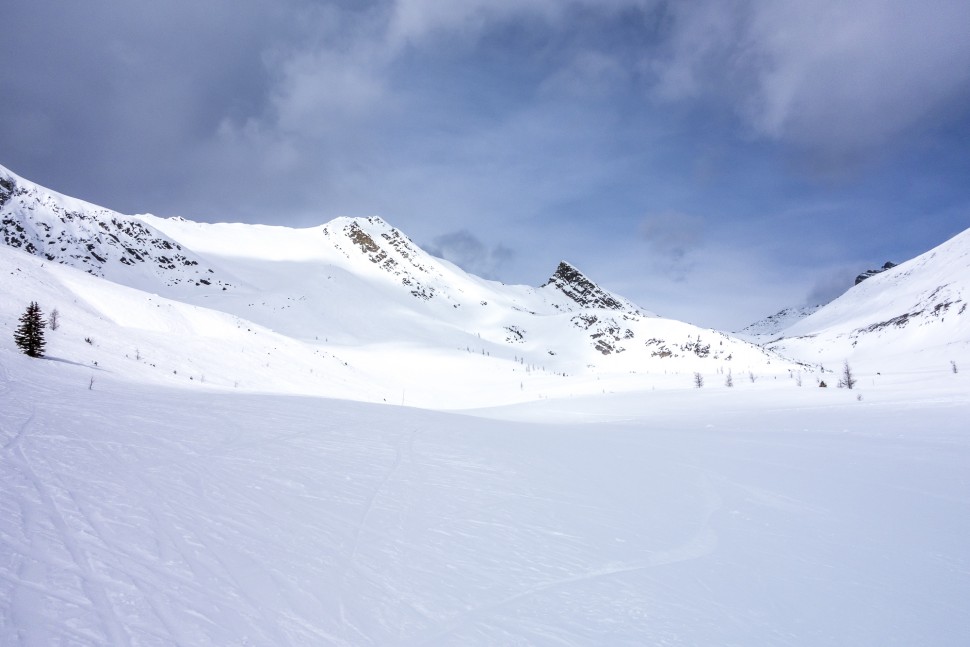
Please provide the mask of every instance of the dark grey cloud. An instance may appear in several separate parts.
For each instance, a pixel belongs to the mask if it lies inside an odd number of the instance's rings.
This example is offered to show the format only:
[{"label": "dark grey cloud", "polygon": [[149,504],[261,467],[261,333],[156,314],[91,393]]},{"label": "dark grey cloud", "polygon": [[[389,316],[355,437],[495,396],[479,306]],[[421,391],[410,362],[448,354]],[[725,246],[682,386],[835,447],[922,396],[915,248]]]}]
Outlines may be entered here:
[{"label": "dark grey cloud", "polygon": [[918,3],[901,0],[821,1],[705,0],[670,4],[670,31],[660,56],[647,64],[658,78],[657,94],[670,100],[705,97],[728,101],[756,135],[790,143],[833,161],[856,158],[893,142],[902,135],[923,131],[953,119],[953,110],[964,113],[970,90],[970,39],[966,39],[966,25],[970,24],[970,3],[954,0],[930,0]]},{"label": "dark grey cloud", "polygon": [[460,230],[435,237],[430,244],[423,246],[429,253],[449,261],[470,273],[484,278],[498,279],[504,266],[514,258],[515,254],[513,250],[501,244],[489,246],[467,230]]},{"label": "dark grey cloud", "polygon": [[79,4],[40,0],[4,7],[5,36],[0,41],[0,85],[5,88],[5,99],[0,105],[0,142],[7,153],[15,156],[21,173],[58,178],[58,189],[105,202],[118,209],[135,209],[137,204],[158,203],[157,194],[182,188],[199,169],[193,168],[200,144],[207,141],[225,116],[243,114],[261,109],[269,80],[262,58],[289,21],[281,6],[257,0],[165,3],[96,1]]}]

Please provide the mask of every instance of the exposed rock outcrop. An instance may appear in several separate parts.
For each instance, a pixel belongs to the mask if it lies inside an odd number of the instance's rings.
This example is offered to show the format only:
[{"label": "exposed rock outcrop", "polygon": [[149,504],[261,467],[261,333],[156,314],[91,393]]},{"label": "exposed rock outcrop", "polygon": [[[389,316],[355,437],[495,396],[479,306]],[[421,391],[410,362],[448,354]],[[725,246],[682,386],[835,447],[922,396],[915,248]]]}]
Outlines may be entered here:
[{"label": "exposed rock outcrop", "polygon": [[875,269],[870,269],[858,275],[855,279],[854,285],[857,285],[863,281],[873,276],[883,272],[896,266],[895,263],[887,261],[881,268]]},{"label": "exposed rock outcrop", "polygon": [[551,277],[542,287],[558,290],[582,308],[601,308],[627,312],[632,314],[641,315],[645,314],[633,303],[601,288],[576,268],[562,260],[556,270]]}]

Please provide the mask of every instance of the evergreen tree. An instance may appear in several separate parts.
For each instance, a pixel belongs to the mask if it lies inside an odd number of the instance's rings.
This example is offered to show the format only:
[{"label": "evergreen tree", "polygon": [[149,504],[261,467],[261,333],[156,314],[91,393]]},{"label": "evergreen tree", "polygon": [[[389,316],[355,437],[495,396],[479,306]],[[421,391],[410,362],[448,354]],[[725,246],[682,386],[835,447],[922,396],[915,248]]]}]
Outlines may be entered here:
[{"label": "evergreen tree", "polygon": [[31,302],[24,314],[19,318],[20,324],[14,332],[14,339],[17,346],[26,354],[31,357],[42,357],[45,345],[44,334],[43,330],[46,324],[43,318],[40,308],[36,302]]}]

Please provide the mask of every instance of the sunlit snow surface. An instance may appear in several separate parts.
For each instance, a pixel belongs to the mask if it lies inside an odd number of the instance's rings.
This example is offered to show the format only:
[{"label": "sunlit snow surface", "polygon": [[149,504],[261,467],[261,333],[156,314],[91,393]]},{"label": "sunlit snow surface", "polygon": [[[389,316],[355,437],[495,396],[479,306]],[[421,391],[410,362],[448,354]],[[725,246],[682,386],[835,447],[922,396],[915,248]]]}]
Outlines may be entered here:
[{"label": "sunlit snow surface", "polygon": [[[726,335],[642,313],[589,309],[556,290],[489,283],[426,255],[380,219],[342,220],[305,231],[144,219],[149,237],[174,236],[201,261],[172,272],[134,271],[119,261],[104,271],[112,282],[0,245],[0,646],[573,645],[902,646],[970,645],[970,297],[970,232],[862,284],[791,328],[773,346],[796,363]],[[47,331],[47,359],[30,359],[15,350],[12,333],[27,303],[61,313],[59,329]],[[60,212],[98,208],[37,189],[6,205],[55,227]],[[87,253],[39,224],[33,242],[74,259]],[[853,365],[855,389],[836,388],[845,359]],[[122,232],[131,218],[110,213],[105,228]],[[204,265],[213,267],[211,285],[194,278]],[[594,343],[611,336],[617,345],[606,355]]]},{"label": "sunlit snow surface", "polygon": [[966,373],[951,374],[920,394],[902,380],[859,402],[849,390],[750,384],[729,389],[694,389],[546,401],[469,416],[333,400],[141,386],[100,375],[91,386],[88,368],[0,351],[0,463],[0,645],[967,645],[970,639],[970,454]]}]

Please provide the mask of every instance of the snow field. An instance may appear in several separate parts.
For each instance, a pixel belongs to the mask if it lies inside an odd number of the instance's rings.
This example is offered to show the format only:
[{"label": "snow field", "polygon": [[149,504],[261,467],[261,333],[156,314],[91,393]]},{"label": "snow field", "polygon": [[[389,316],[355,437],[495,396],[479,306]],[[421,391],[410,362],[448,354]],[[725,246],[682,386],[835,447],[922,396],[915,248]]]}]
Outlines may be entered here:
[{"label": "snow field", "polygon": [[857,402],[846,389],[679,390],[543,401],[488,412],[489,418],[323,399],[141,385],[106,376],[87,389],[85,367],[2,352],[0,366],[0,644],[34,645],[644,645],[802,645],[965,644],[970,638],[968,551],[970,441],[964,428],[970,402],[954,398]]}]

